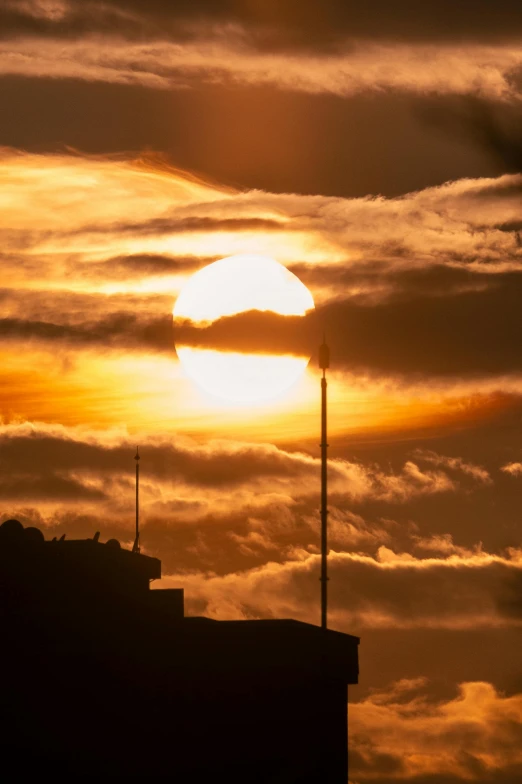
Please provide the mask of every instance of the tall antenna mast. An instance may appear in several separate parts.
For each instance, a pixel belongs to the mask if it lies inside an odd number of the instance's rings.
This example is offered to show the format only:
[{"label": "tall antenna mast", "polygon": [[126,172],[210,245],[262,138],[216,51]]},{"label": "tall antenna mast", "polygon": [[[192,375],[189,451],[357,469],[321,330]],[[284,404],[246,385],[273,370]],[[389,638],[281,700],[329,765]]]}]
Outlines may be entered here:
[{"label": "tall antenna mast", "polygon": [[135,507],[136,519],[135,538],[133,547],[132,552],[136,553],[140,553],[139,528],[139,462],[140,458],[139,451],[138,447],[134,458],[136,462],[136,471],[135,490],[136,494]]},{"label": "tall antenna mast", "polygon": [[321,585],[321,628],[327,629],[327,584],[328,580],[327,569],[327,555],[328,551],[327,534],[327,450],[327,391],[326,370],[330,365],[330,352],[323,334],[323,342],[319,349],[319,367],[323,370],[321,381],[321,497],[321,575],[320,579]]}]

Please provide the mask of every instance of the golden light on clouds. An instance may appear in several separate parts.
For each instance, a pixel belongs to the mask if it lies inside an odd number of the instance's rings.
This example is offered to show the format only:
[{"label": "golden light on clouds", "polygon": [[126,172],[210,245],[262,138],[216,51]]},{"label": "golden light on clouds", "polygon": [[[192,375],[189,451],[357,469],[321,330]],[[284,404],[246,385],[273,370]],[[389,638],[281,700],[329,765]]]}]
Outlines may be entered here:
[{"label": "golden light on clouds", "polygon": [[[303,316],[314,307],[313,296],[297,277],[274,259],[253,255],[239,255],[217,261],[194,274],[182,290],[176,302],[173,313],[175,320],[188,319],[194,323],[206,324],[223,317],[249,311],[269,311],[282,315]],[[309,357],[209,350],[203,350],[185,345],[177,345],[177,353],[186,372],[203,390],[226,401],[237,403],[257,403],[275,398],[287,390],[297,381],[307,366]]]},{"label": "golden light on clouds", "polygon": [[522,482],[522,264],[520,107],[522,99],[522,16],[513,0],[483,3],[418,4],[415,12],[383,1],[372,15],[363,3],[138,3],[125,0],[5,0],[0,6],[0,73],[3,115],[0,155],[0,521],[11,518],[45,531],[47,537],[115,539],[132,548],[135,524],[135,448],[139,443],[141,551],[162,561],[162,587],[184,589],[187,614],[219,620],[284,618],[316,624],[320,615],[321,375],[316,356],[324,331],[332,353],[328,377],[328,470],[329,628],[360,636],[365,678],[350,696],[350,775],[353,782],[522,781],[522,694],[517,643],[522,629],[522,557],[519,514]]},{"label": "golden light on clouds", "polygon": [[[445,263],[446,255],[457,247],[465,266],[500,275],[519,264],[517,244],[498,224],[519,219],[519,175],[453,183],[395,199],[375,198],[353,199],[235,190],[199,180],[160,161],[114,156],[21,153],[4,147],[0,152],[0,201],[4,223],[2,269],[9,286],[2,293],[3,340],[0,414],[7,422],[27,418],[50,422],[128,427],[130,431],[244,435],[264,439],[316,438],[319,398],[318,373],[312,362],[303,374],[307,357],[274,355],[273,375],[283,378],[280,360],[296,366],[297,383],[287,393],[254,405],[237,405],[204,391],[189,378],[174,357],[170,320],[172,303],[197,269],[219,257],[250,253],[274,257],[298,273],[311,289],[318,310],[328,312],[343,295],[346,314],[374,314],[398,293],[410,256],[414,256],[425,274]],[[511,405],[509,395],[520,396],[522,378],[506,367],[502,374],[405,375],[397,369],[357,363],[333,350],[329,392],[332,435],[428,429],[489,415],[493,408]],[[283,301],[261,302],[257,286],[248,294],[235,280],[222,313],[234,313],[249,307],[302,315],[313,303],[305,287],[287,288]],[[177,300],[178,315],[197,320],[219,318],[219,311],[181,312],[182,297]],[[205,350],[207,372],[215,344],[192,349],[193,365]],[[361,331],[350,321],[350,347],[365,344]],[[376,254],[383,261],[378,276],[372,272]],[[255,363],[260,368],[271,355],[256,354]],[[227,363],[233,363],[238,346],[230,346]],[[342,318],[331,338],[345,334]],[[282,275],[291,275],[283,266],[276,267]],[[214,393],[219,389],[215,378],[210,387]],[[406,242],[405,252],[394,252]]]}]

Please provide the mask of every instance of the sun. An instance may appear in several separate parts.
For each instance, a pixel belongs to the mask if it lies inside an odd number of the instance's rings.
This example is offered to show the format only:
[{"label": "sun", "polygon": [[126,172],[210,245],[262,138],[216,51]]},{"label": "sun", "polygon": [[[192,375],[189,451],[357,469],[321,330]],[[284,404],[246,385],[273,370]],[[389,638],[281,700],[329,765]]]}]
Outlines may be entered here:
[{"label": "sun", "polygon": [[[238,255],[219,260],[196,272],[188,281],[180,293],[173,310],[174,321],[189,320],[198,326],[205,327],[221,318],[252,310],[273,312],[285,316],[303,316],[314,307],[313,297],[308,289],[295,275],[274,259],[255,255]],[[205,392],[228,402],[246,404],[260,403],[277,398],[291,387],[300,377],[308,364],[309,356],[296,356],[292,354],[248,353],[198,348],[176,342],[176,351],[186,374]]]}]

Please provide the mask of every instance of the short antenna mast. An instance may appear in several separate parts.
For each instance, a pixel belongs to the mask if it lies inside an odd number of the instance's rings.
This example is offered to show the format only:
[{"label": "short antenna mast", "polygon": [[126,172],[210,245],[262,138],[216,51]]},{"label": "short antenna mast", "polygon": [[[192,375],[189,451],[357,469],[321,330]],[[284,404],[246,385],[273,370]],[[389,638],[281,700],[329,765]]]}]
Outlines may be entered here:
[{"label": "short antenna mast", "polygon": [[133,547],[132,552],[136,553],[140,553],[140,545],[139,522],[139,462],[140,458],[139,451],[138,447],[134,458],[136,462],[136,468],[135,491],[136,495],[135,502],[135,512],[136,516],[135,525],[135,538]]}]

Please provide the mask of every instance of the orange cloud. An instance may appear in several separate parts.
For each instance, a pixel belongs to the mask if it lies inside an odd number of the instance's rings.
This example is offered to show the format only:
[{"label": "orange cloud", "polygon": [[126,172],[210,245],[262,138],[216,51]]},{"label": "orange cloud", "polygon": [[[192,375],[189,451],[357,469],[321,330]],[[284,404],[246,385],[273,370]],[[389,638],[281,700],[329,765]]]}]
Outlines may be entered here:
[{"label": "orange cloud", "polygon": [[502,471],[512,476],[517,476],[522,475],[522,463],[518,462],[513,462],[508,464],[507,464],[501,468]]},{"label": "orange cloud", "polygon": [[364,700],[350,705],[351,775],[354,781],[413,780],[417,777],[432,776],[439,782],[456,779],[467,781],[494,781],[499,773],[502,781],[516,781],[522,773],[522,694],[508,696],[498,693],[489,682],[460,683],[457,696],[453,699],[434,701],[423,693],[427,684],[424,679],[400,680],[384,690],[375,691]]},{"label": "orange cloud", "polygon": [[[139,440],[149,463],[142,493],[144,508],[152,516],[171,510],[171,503],[190,499],[197,487],[201,518],[211,509],[214,515],[227,514],[232,507],[237,511],[244,507],[256,508],[277,498],[290,506],[301,500],[315,499],[318,491],[320,460],[304,452],[286,450],[272,444],[219,439],[209,440],[203,444],[189,438],[142,435]],[[93,430],[88,428],[25,422],[0,426],[0,440],[12,479],[21,472],[37,474],[42,470],[49,475],[55,472],[63,479],[72,475],[81,484],[83,475],[89,485],[104,488],[107,499],[111,496],[110,482],[115,482],[113,498],[120,496],[118,485],[127,457],[136,441],[124,430]],[[403,503],[413,498],[458,490],[458,483],[442,471],[423,470],[415,462],[407,461],[400,472],[385,471],[378,464],[364,464],[333,457],[329,463],[329,481],[332,500],[361,501],[367,499]],[[4,497],[9,497],[8,475],[5,479]]]},{"label": "orange cloud", "polygon": [[[509,396],[521,396],[522,382],[514,359],[520,352],[507,349],[504,319],[494,319],[496,299],[487,328],[501,331],[483,338],[503,345],[503,351],[483,352],[472,334],[478,365],[485,354],[500,361],[495,371],[473,366],[466,377],[459,357],[470,354],[469,342],[458,329],[452,340],[461,353],[443,377],[435,372],[411,373],[421,360],[449,357],[439,309],[425,327],[436,351],[414,351],[402,373],[409,343],[393,336],[393,309],[378,320],[375,305],[404,295],[401,281],[413,271],[445,270],[465,275],[455,283],[495,292],[509,273],[520,268],[520,250],[516,239],[520,175],[453,183],[394,199],[374,198],[352,199],[232,190],[208,183],[156,161],[135,160],[125,156],[35,155],[3,149],[0,159],[0,199],[3,205],[2,266],[9,287],[0,291],[0,335],[4,343],[3,368],[10,381],[0,394],[3,416],[58,421],[66,412],[68,425],[83,421],[116,425],[131,421],[151,431],[160,425],[207,434],[216,429],[241,434],[246,412],[230,412],[198,391],[182,376],[174,356],[169,321],[174,299],[191,271],[221,255],[254,252],[272,256],[312,274],[311,285],[321,314],[336,321],[336,333],[344,335],[353,323],[354,338],[346,344],[352,353],[334,359],[329,388],[333,427],[337,432],[434,426],[480,416],[509,404]],[[275,409],[258,409],[252,437],[275,439],[312,434],[317,379],[312,367],[297,390]],[[39,368],[50,367],[55,407]],[[62,361],[60,378],[52,370],[57,353]],[[361,332],[368,319],[375,318],[366,337]],[[27,367],[35,367],[32,391]],[[451,312],[460,313],[460,299]],[[396,364],[383,366],[394,355]]]},{"label": "orange cloud", "polygon": [[[516,595],[522,572],[522,550],[511,550],[503,555],[489,554],[480,549],[438,557],[419,558],[408,553],[398,553],[382,545],[374,557],[355,553],[331,552],[329,562],[330,585],[329,616],[332,628],[362,634],[366,628],[411,629],[458,629],[520,627],[522,623],[516,604]],[[282,563],[270,562],[250,570],[222,575],[194,573],[166,576],[162,582],[166,586],[184,586],[190,612],[223,619],[238,618],[290,617],[313,623],[317,621],[319,611],[317,585],[319,570],[319,556],[296,550],[292,559]]]},{"label": "orange cloud", "polygon": [[437,43],[384,43],[347,41],[327,57],[313,53],[256,50],[245,30],[238,26],[207,27],[191,40],[170,41],[166,38],[142,41],[128,40],[116,34],[110,37],[94,33],[81,39],[21,37],[0,46],[0,73],[33,77],[70,78],[144,86],[153,89],[181,88],[190,85],[192,80],[253,85],[270,85],[281,89],[349,96],[363,91],[404,90],[417,93],[472,94],[503,100],[517,98],[519,94],[511,75],[522,64],[522,50],[514,43],[498,45]]}]

